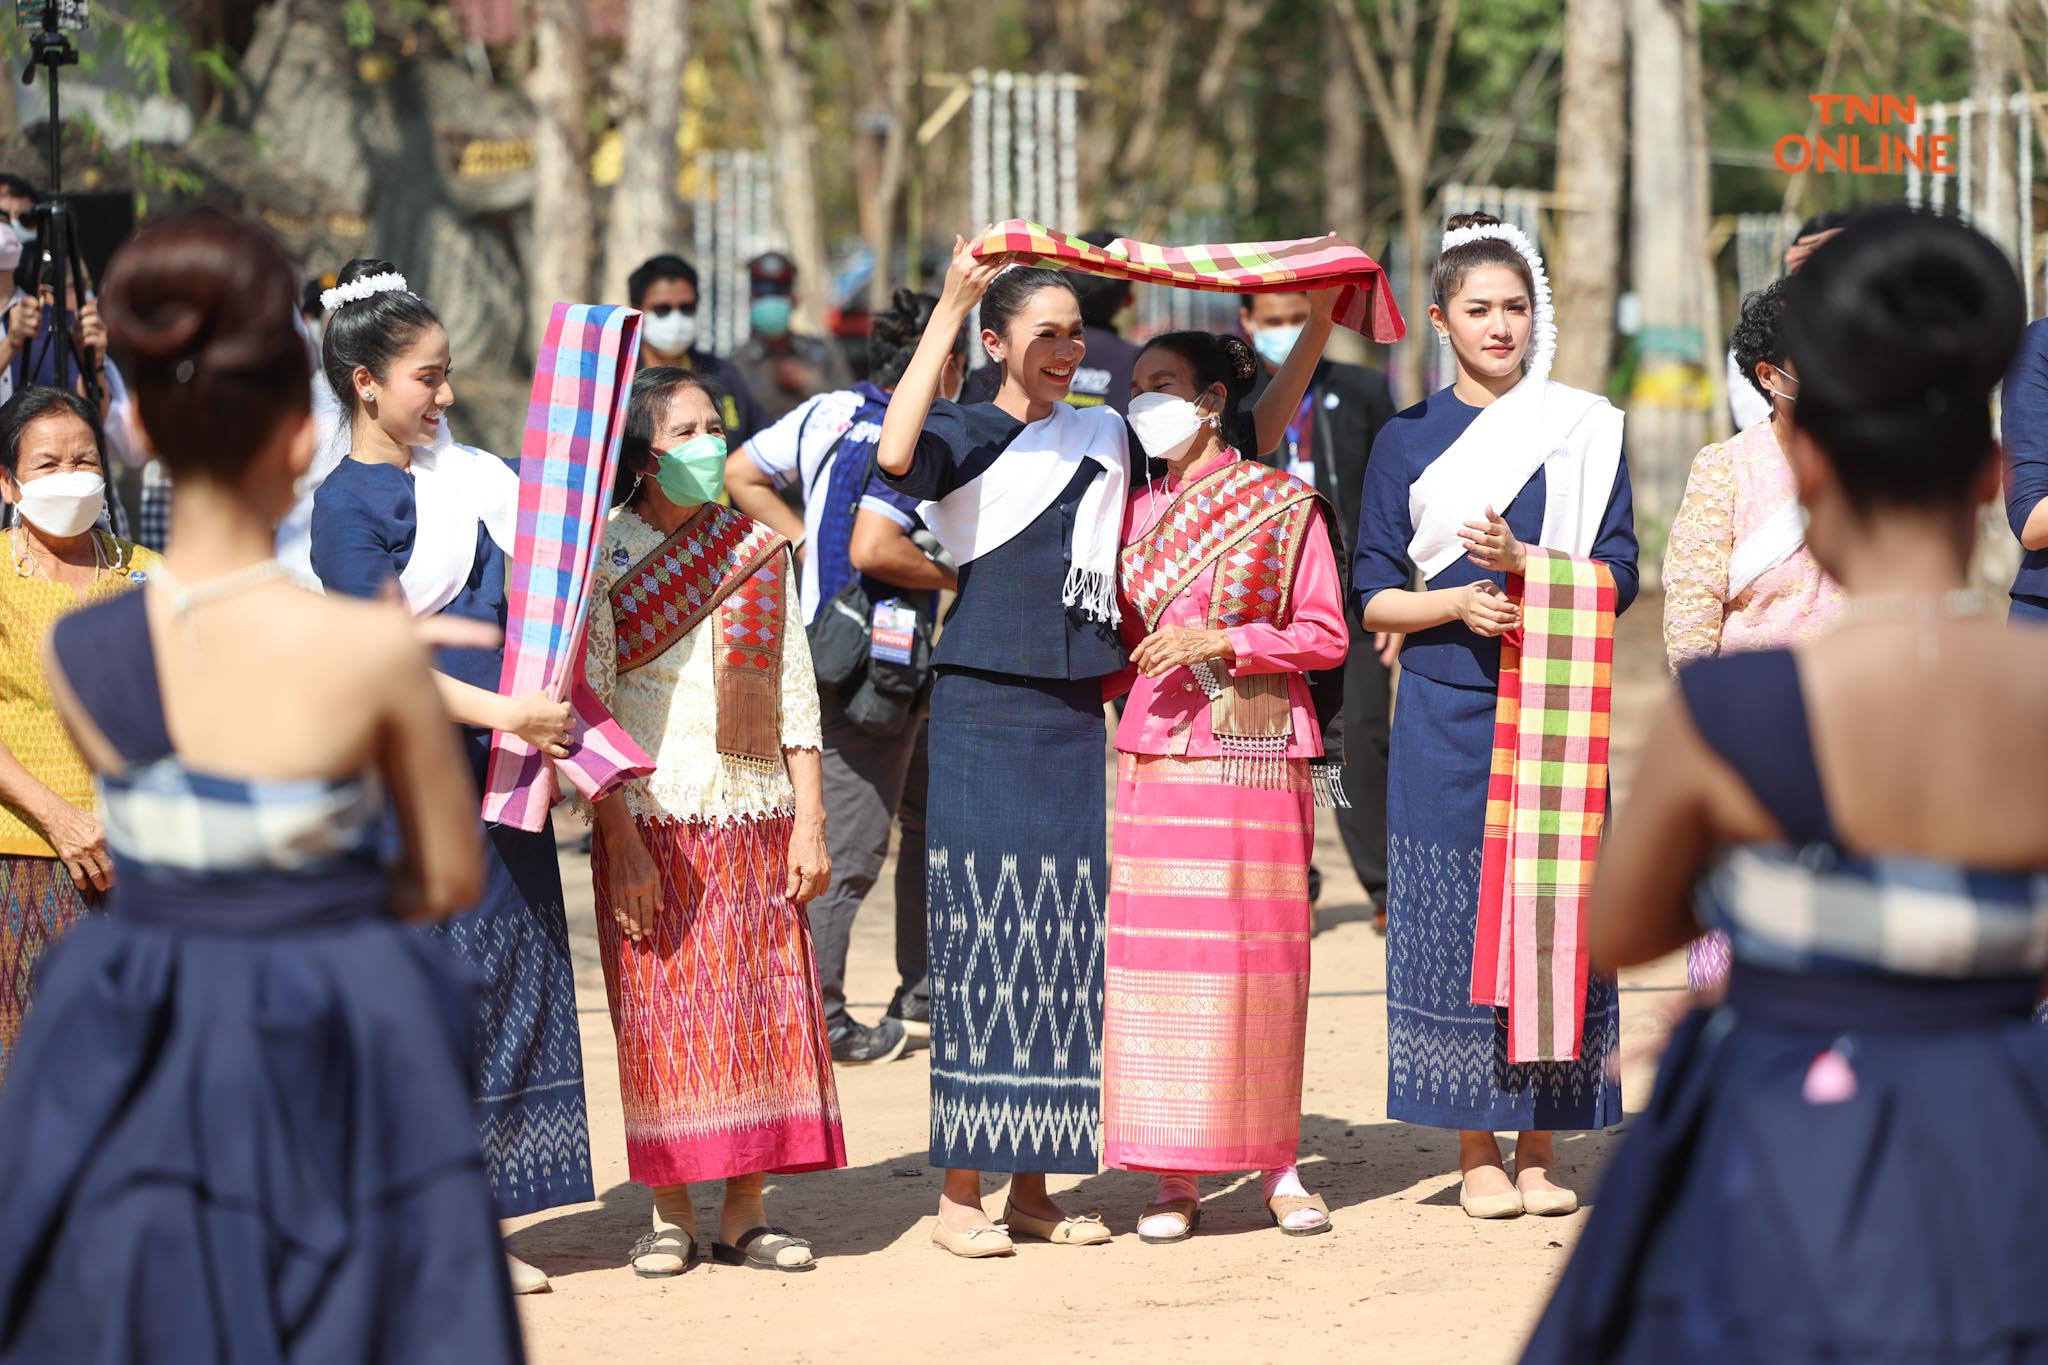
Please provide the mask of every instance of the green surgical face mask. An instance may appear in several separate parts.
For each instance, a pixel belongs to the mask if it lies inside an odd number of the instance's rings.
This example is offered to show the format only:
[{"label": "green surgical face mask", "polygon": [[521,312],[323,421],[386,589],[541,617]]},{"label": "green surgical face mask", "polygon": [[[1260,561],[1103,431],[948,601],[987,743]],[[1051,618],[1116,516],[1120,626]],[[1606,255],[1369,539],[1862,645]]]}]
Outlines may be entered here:
[{"label": "green surgical face mask", "polygon": [[722,435],[706,433],[692,438],[660,455],[655,470],[656,483],[670,500],[679,505],[693,505],[714,502],[724,496],[727,443]]}]

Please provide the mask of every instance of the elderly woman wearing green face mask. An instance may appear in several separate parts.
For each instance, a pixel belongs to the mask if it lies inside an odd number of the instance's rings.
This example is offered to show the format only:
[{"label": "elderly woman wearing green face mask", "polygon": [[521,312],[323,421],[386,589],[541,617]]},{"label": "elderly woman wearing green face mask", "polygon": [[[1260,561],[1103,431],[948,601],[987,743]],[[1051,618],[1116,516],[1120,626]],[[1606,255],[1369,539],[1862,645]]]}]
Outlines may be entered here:
[{"label": "elderly woman wearing green face mask", "polygon": [[648,1277],[681,1274],[697,1261],[690,1182],[725,1181],[715,1260],[786,1272],[812,1268],[809,1243],[769,1223],[762,1208],[763,1175],[839,1168],[846,1159],[806,904],[829,880],[822,799],[820,713],[787,541],[764,524],[722,505],[726,448],[717,393],[697,375],[667,367],[641,371],[631,393],[615,514],[603,543],[588,645],[588,679],[614,716],[655,760],[656,772],[595,804],[593,866],[598,935],[617,1044],[630,1176],[653,1189],[653,1225],[629,1253],[634,1271]]}]

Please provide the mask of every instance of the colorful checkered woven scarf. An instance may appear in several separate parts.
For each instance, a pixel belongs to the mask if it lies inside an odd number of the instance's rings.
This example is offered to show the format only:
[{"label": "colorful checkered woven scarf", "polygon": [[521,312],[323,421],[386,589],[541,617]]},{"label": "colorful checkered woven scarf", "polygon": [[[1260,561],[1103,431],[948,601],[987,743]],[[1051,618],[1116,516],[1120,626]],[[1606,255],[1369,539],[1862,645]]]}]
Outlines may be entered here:
[{"label": "colorful checkered woven scarf", "polygon": [[1105,249],[1025,220],[1010,220],[991,228],[973,248],[978,256],[1011,253],[1033,258],[1038,265],[1199,291],[1233,293],[1286,293],[1346,286],[1337,306],[1336,321],[1376,342],[1389,343],[1402,339],[1406,328],[1381,266],[1361,249],[1335,236],[1267,242],[1168,247],[1119,238]]},{"label": "colorful checkered woven scarf", "polygon": [[1521,638],[1503,637],[1494,745],[1487,801],[1479,908],[1472,976],[1472,1002],[1507,1010],[1507,1059],[1511,1064],[1579,1059],[1589,964],[1586,929],[1588,899],[1607,808],[1612,656],[1617,589],[1607,565],[1530,546],[1524,577],[1510,576],[1507,591],[1522,606]]},{"label": "colorful checkered woven scarf", "polygon": [[[1150,630],[1156,630],[1166,608],[1213,563],[1216,569],[1209,615],[1209,627],[1223,630],[1254,622],[1276,624],[1289,620],[1294,579],[1316,498],[1314,490],[1291,475],[1240,458],[1183,488],[1154,524],[1121,552],[1121,578],[1124,594]],[[1285,673],[1232,674],[1205,663],[1191,669],[1211,699],[1211,721],[1226,779],[1237,785],[1279,788],[1288,782],[1287,753],[1292,731],[1292,707]]]},{"label": "colorful checkered woven scarf", "polygon": [[639,313],[618,306],[555,304],[536,367],[521,457],[516,545],[507,572],[508,617],[500,692],[511,697],[543,692],[572,704],[571,753],[552,763],[516,735],[494,734],[483,809],[485,819],[536,832],[559,796],[558,771],[587,799],[597,800],[621,784],[653,772],[654,763],[606,710],[584,680],[584,651],[598,550],[605,531],[632,375],[637,362]]},{"label": "colorful checkered woven scarf", "polygon": [[785,552],[788,542],[771,528],[728,507],[707,503],[668,539],[620,577],[611,594],[620,674],[639,668],[685,638],[716,609],[718,646],[713,660],[717,750],[726,760],[765,770],[780,770],[783,760],[780,739],[780,671],[790,558]]}]

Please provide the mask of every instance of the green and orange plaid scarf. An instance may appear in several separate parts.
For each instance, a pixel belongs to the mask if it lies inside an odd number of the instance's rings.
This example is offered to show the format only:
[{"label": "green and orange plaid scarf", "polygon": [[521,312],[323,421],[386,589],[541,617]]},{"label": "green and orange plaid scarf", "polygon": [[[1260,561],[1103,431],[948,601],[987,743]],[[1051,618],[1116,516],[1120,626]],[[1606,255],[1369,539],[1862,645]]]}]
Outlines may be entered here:
[{"label": "green and orange plaid scarf", "polygon": [[1519,637],[1503,637],[1471,990],[1472,1002],[1508,1011],[1508,1062],[1572,1061],[1580,1058],[1588,975],[1587,908],[1607,810],[1613,640],[1617,598],[1613,576],[1607,565],[1530,546],[1524,576],[1509,576],[1508,592],[1523,608]]}]

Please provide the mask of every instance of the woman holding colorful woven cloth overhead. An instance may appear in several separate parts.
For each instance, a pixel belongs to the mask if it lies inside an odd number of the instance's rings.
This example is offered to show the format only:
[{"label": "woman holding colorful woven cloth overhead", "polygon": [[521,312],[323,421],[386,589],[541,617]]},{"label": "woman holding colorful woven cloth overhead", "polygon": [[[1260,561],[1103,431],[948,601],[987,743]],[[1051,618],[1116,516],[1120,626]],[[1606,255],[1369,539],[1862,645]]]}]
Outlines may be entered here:
[{"label": "woman holding colorful woven cloth overhead", "polygon": [[[1137,1226],[1142,1241],[1167,1244],[1188,1238],[1199,1220],[1199,1175],[1258,1169],[1272,1221],[1291,1236],[1329,1231],[1328,1207],[1296,1175],[1312,920],[1307,885],[1317,791],[1334,795],[1333,770],[1315,773],[1324,751],[1306,674],[1341,667],[1347,648],[1342,587],[1326,507],[1306,483],[1239,455],[1267,444],[1239,431],[1239,407],[1259,369],[1242,339],[1181,331],[1152,339],[1136,358],[1129,420],[1160,476],[1140,490],[1127,511],[1121,565],[1122,629],[1133,667],[1113,682],[1132,688],[1116,737],[1119,768],[1108,919],[1104,1041],[1105,1164],[1158,1174],[1158,1192]],[[1272,440],[1297,406],[1329,332],[1334,292],[1320,293],[1313,322],[1259,405]]]},{"label": "woman holding colorful woven cloth overhead", "polygon": [[618,1052],[629,1174],[654,1190],[653,1227],[632,1247],[631,1266],[645,1278],[681,1274],[698,1259],[690,1182],[725,1181],[715,1260],[766,1269],[807,1272],[814,1264],[807,1241],[767,1222],[761,1202],[765,1175],[843,1167],[845,1151],[806,904],[827,886],[819,706],[806,635],[799,626],[789,543],[765,525],[719,503],[727,454],[717,391],[677,367],[640,372],[631,390],[614,517],[600,549],[587,655],[588,680],[598,697],[655,763],[655,772],[596,802],[593,871],[598,936]]},{"label": "woman holding colorful woven cloth overhead", "polygon": [[[1623,1117],[1617,1077],[1618,1011],[1614,982],[1589,971],[1583,929],[1587,881],[1606,813],[1608,708],[1614,618],[1637,594],[1637,552],[1620,414],[1603,399],[1547,379],[1556,333],[1541,258],[1521,231],[1478,213],[1453,219],[1433,274],[1430,321],[1456,361],[1456,382],[1401,413],[1380,432],[1367,471],[1352,582],[1367,630],[1406,633],[1393,733],[1389,786],[1389,1118],[1460,1130],[1461,1205],[1474,1218],[1570,1213],[1577,1197],[1549,1179],[1554,1130],[1608,1127]],[[1494,1133],[1518,1131],[1516,1178],[1508,1180]]]}]

